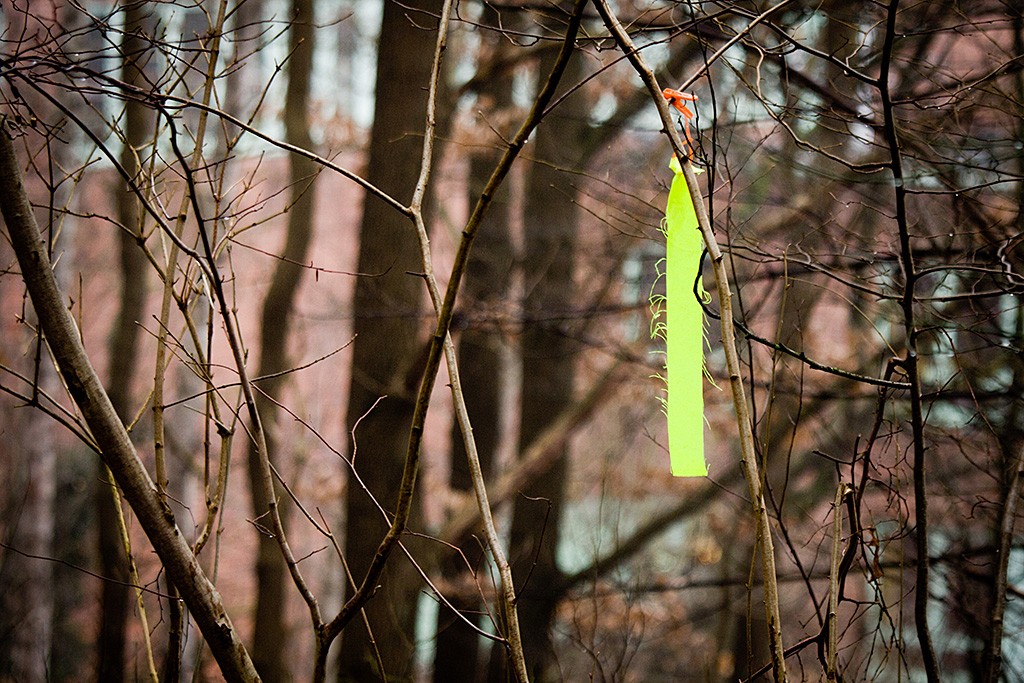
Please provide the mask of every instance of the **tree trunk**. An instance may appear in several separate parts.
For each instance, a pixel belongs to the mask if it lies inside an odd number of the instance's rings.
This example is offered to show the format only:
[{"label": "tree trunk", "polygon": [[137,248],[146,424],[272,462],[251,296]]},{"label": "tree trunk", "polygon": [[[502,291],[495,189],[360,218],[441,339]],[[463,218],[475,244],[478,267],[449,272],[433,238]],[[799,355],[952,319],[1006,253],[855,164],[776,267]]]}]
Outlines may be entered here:
[{"label": "tree trunk", "polygon": [[[305,157],[291,155],[290,162],[291,205],[288,215],[287,235],[281,260],[277,261],[262,311],[260,333],[261,354],[257,377],[278,374],[288,369],[287,342],[296,295],[304,271],[300,264],[306,261],[313,230],[315,196],[312,184],[317,167]],[[286,591],[290,583],[277,541],[269,534],[259,533],[256,565],[257,593],[253,642],[254,665],[266,681],[285,681],[291,679],[287,659]],[[285,105],[286,142],[307,149],[312,147],[307,113],[314,44],[314,13],[312,0],[293,0],[289,50],[287,99]],[[264,424],[267,451],[272,462],[281,469],[275,420],[277,413],[276,400],[281,396],[285,377],[276,377],[260,383],[261,393],[256,394],[256,404]],[[254,518],[259,519],[268,512],[270,504],[259,485],[260,470],[258,449],[252,443],[249,454],[249,472]],[[287,523],[286,492],[279,485],[275,490],[283,525]]]},{"label": "tree trunk", "polygon": [[[507,342],[506,333],[499,326],[499,315],[509,294],[514,256],[510,233],[508,184],[503,184],[494,200],[490,213],[477,235],[464,279],[461,310],[464,326],[458,337],[458,357],[463,390],[482,470],[488,481],[501,435],[502,411],[502,381],[507,371],[502,351]],[[443,606],[438,614],[435,658],[433,675],[435,683],[470,683],[479,680],[480,637],[459,617]],[[448,553],[442,566],[442,576],[463,583],[482,561],[482,542],[469,533],[457,543],[462,554]],[[470,158],[469,189],[470,204],[478,198],[500,158],[500,140],[495,138],[492,144]],[[452,490],[471,495],[472,487],[464,442],[457,422],[452,429],[451,471],[450,484]],[[492,103],[488,118],[511,104],[511,79],[506,74],[487,81],[481,89],[481,99]],[[471,590],[460,590],[448,599],[470,622],[475,622],[481,606]],[[487,7],[482,22],[497,25],[500,18],[496,8]],[[501,37],[488,33],[491,48]],[[507,139],[515,131],[500,131]]]},{"label": "tree trunk", "polygon": [[[565,315],[575,303],[574,268],[578,219],[576,204],[569,199],[574,195],[573,176],[562,171],[580,166],[580,123],[584,118],[579,96],[568,99],[549,116],[559,119],[538,127],[534,157],[539,161],[529,168],[525,213],[525,253],[523,272],[525,292],[523,333],[521,350],[523,366],[519,444],[521,450],[535,440],[573,399],[577,345],[572,339]],[[549,635],[562,577],[556,562],[566,478],[568,448],[565,444],[553,467],[522,491],[514,502],[510,557],[514,575],[522,577],[518,607],[524,649],[531,676],[537,681],[550,680],[554,655]],[[495,647],[492,658],[492,680],[505,681],[504,651]],[[579,61],[572,59],[562,82],[572,84],[579,80]],[[555,57],[552,53],[540,59],[539,73],[547,73]]]},{"label": "tree trunk", "polygon": [[[419,248],[411,221],[378,199],[367,195],[361,224],[358,272],[370,274],[357,279],[353,309],[354,319],[353,369],[346,420],[346,433],[356,432],[350,450],[355,460],[355,468],[372,497],[387,509],[392,505],[400,484],[422,360],[420,325],[424,283],[414,274],[421,270]],[[385,1],[379,45],[375,118],[371,134],[366,180],[401,201],[409,201],[418,176],[434,35],[430,16],[439,13],[440,0],[401,2]],[[341,681],[408,680],[413,672],[413,642],[418,586],[404,557],[395,557],[385,571],[380,589],[364,610],[373,638],[360,620],[344,632],[339,657],[339,675]],[[345,555],[354,581],[360,583],[387,529],[374,499],[350,476],[346,499]],[[379,672],[380,661],[387,671]]]},{"label": "tree trunk", "polygon": [[[145,293],[146,258],[139,245],[143,229],[143,219],[137,198],[122,182],[113,189],[120,224],[119,241],[120,255],[119,264],[120,286],[119,309],[109,341],[110,364],[107,391],[115,411],[124,423],[132,419],[131,390],[137,365],[135,361]],[[131,598],[128,564],[118,525],[116,494],[107,484],[106,466],[98,460],[94,490],[98,529],[97,539],[101,574],[111,580],[102,582],[100,624],[96,645],[97,651],[96,670],[97,680],[115,682],[125,680],[125,632]],[[122,46],[123,80],[133,86],[144,87],[142,69],[147,43],[142,34],[147,10],[140,3],[126,3],[125,8],[125,31]],[[147,138],[147,110],[141,102],[129,99],[126,103],[123,124],[123,146],[119,161],[138,187],[145,184],[137,181],[142,168],[139,158]]]},{"label": "tree trunk", "polygon": [[[1,539],[19,554],[5,549],[0,556],[0,657],[0,679],[30,683],[43,683],[50,680],[50,650],[53,627],[53,564],[45,559],[53,556],[55,451],[51,420],[42,412],[30,406],[19,409],[10,422],[13,446],[10,450],[4,504],[6,525]],[[52,395],[60,388],[44,348],[38,375],[39,387]]]}]

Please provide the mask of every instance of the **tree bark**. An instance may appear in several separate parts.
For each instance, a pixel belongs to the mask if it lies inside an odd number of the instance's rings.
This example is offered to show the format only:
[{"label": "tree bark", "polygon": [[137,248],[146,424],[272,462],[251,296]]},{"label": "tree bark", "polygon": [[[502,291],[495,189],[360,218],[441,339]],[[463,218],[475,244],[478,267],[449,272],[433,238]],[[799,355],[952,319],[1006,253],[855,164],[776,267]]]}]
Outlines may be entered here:
[{"label": "tree bark", "polygon": [[[372,497],[386,508],[392,504],[399,489],[423,355],[420,319],[424,283],[414,274],[421,270],[419,248],[410,220],[375,197],[366,196],[361,224],[358,272],[373,274],[357,279],[353,309],[354,317],[353,369],[346,420],[346,433],[356,432],[349,451],[355,456],[355,468]],[[434,36],[428,16],[439,14],[440,0],[401,2],[385,1],[378,51],[376,113],[371,134],[366,180],[401,201],[410,197],[417,182]],[[339,675],[341,681],[406,680],[412,675],[413,640],[418,589],[407,562],[399,557],[386,568],[380,589],[364,610],[373,639],[361,622],[345,630],[339,656]],[[361,582],[387,529],[375,501],[350,477],[346,498],[345,554],[352,577]],[[378,661],[389,670],[380,673]]]}]

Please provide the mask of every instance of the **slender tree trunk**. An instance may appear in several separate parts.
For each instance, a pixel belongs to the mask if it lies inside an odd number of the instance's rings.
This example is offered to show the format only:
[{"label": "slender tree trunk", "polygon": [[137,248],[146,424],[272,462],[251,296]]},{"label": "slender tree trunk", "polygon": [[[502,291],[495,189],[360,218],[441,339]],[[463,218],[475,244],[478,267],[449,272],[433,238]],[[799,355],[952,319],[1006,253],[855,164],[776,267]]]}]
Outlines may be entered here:
[{"label": "slender tree trunk", "polygon": [[[54,496],[55,456],[52,422],[45,414],[31,406],[21,408],[13,415],[10,459],[4,508],[10,512],[1,540],[20,553],[4,550],[0,562],[0,656],[0,679],[30,683],[44,683],[50,679],[50,650],[53,627],[53,564],[43,558],[53,557]],[[49,393],[58,390],[59,384],[44,349],[37,380],[41,389]]]},{"label": "slender tree trunk", "polygon": [[[253,109],[260,96],[261,88],[255,73],[258,62],[253,56],[259,52],[268,37],[261,32],[265,25],[260,22],[265,17],[264,0],[245,0],[233,5],[230,27],[231,40],[229,58],[231,66],[223,77],[224,89],[221,102],[223,110],[232,116],[244,121],[253,116]],[[239,133],[239,129],[231,124],[223,126],[214,126],[213,130],[218,136],[218,145],[227,146],[224,137],[233,137]],[[235,160],[228,158],[224,163],[233,164]]]},{"label": "slender tree trunk", "polygon": [[[108,344],[110,362],[107,389],[112,405],[122,421],[127,423],[132,417],[131,389],[135,374],[139,323],[144,305],[146,258],[139,244],[143,229],[141,209],[135,196],[122,182],[113,189],[121,229],[119,233],[119,265],[120,285],[119,308]],[[97,535],[101,574],[111,580],[102,583],[100,625],[97,641],[96,680],[115,682],[125,680],[125,632],[131,598],[127,560],[118,525],[116,494],[107,484],[106,466],[98,461],[94,490],[98,529]],[[141,3],[125,3],[125,31],[122,45],[123,81],[135,86],[143,87],[142,66],[147,45],[142,35],[146,10]],[[147,114],[145,106],[136,100],[127,100],[122,124],[124,139],[120,162],[136,180],[142,169],[139,158],[146,143],[147,131]]]},{"label": "slender tree trunk", "polygon": [[[399,488],[423,356],[420,319],[424,290],[422,280],[414,274],[421,269],[418,245],[411,221],[378,199],[368,196],[364,203],[357,271],[373,275],[359,278],[355,287],[353,365],[345,431],[355,434],[350,450],[355,456],[355,468],[371,495],[386,509],[392,505]],[[418,177],[427,89],[435,37],[428,16],[439,14],[440,0],[420,0],[400,3],[389,0],[384,4],[377,65],[376,113],[371,134],[366,180],[403,202],[409,200]],[[339,675],[341,681],[406,680],[412,675],[413,642],[418,586],[404,558],[395,557],[384,572],[382,586],[364,610],[373,638],[358,620],[344,632],[339,657]],[[346,498],[345,554],[354,582],[360,582],[387,530],[375,501],[350,477]],[[387,671],[378,671],[381,662]]]},{"label": "slender tree trunk", "polygon": [[[560,170],[578,167],[581,155],[578,122],[583,119],[580,97],[572,97],[550,115],[560,120],[538,127],[534,156],[539,162],[530,166],[525,199],[524,320],[521,350],[523,367],[519,435],[520,450],[534,441],[573,400],[577,344],[573,342],[565,315],[575,303],[574,269],[578,220],[576,204],[570,199],[575,193],[572,176]],[[522,578],[518,607],[525,654],[532,678],[539,681],[550,680],[554,654],[549,636],[562,578],[556,559],[567,471],[568,445],[564,445],[552,468],[523,490],[514,502],[510,549],[513,574]],[[491,663],[491,681],[506,680],[505,652],[494,648]],[[562,82],[572,84],[579,78],[579,61],[572,59]],[[540,73],[547,73],[554,59],[552,54],[541,59]]]},{"label": "slender tree trunk", "polygon": [[[462,294],[464,329],[459,333],[458,352],[461,380],[482,469],[488,480],[502,431],[502,378],[506,373],[503,350],[508,339],[495,320],[510,292],[511,273],[514,256],[510,234],[508,185],[504,183],[495,199],[485,224],[479,231],[465,276]],[[479,679],[480,637],[459,617],[443,606],[438,615],[435,657],[433,675],[435,683],[471,683]],[[483,546],[478,538],[470,533],[457,543],[462,554],[449,552],[442,566],[442,575],[449,579],[464,582],[470,571],[475,571],[481,562]],[[470,161],[469,194],[471,204],[481,194],[501,155],[501,141],[495,138],[493,146],[473,155]],[[453,424],[452,433],[451,472],[450,485],[453,490],[471,494],[472,485],[465,447],[458,424]],[[480,96],[492,103],[491,114],[510,105],[511,82],[508,76],[489,80],[481,90]],[[476,621],[481,605],[470,590],[449,597],[452,604],[467,620]],[[497,24],[498,11],[491,6],[485,10],[484,22]],[[513,132],[501,131],[508,138]]]},{"label": "slender tree trunk", "polygon": [[[981,659],[983,672],[980,679],[988,683],[999,683],[1003,672],[1003,643],[1006,611],[1008,600],[1009,565],[1015,526],[1024,484],[1024,427],[1021,403],[1016,399],[1007,412],[999,437],[1001,456],[999,460],[1001,471],[999,487],[1001,498],[999,512],[994,519],[993,544],[997,550],[991,567],[992,580],[988,629],[983,639]],[[1013,47],[1016,54],[1024,54],[1024,10],[1018,8],[1013,19]],[[1024,393],[1024,370],[1019,355],[1014,366],[1009,395],[1019,397]],[[1024,182],[1019,182],[1017,190],[1017,209],[1016,224],[1018,231],[1024,228]],[[1024,311],[1017,309],[1015,313],[1015,345],[1018,349],[1024,341]],[[1024,88],[1024,74],[1018,71],[1015,77],[1017,88]],[[1024,154],[1017,154],[1017,172],[1024,171]],[[1024,133],[1024,120],[1018,119],[1018,137]],[[1014,266],[1019,267],[1021,259],[1017,258]]]},{"label": "slender tree trunk", "polygon": [[[55,619],[54,564],[44,559],[58,555],[54,540],[55,520],[60,508],[55,496],[56,454],[51,421],[31,404],[4,413],[1,425],[0,467],[3,471],[0,511],[0,540],[8,546],[0,550],[0,679],[38,683],[51,680]],[[60,390],[58,378],[49,360],[41,331],[26,358],[35,366],[26,373],[35,378],[36,388],[52,395]],[[0,6],[0,19],[11,33],[26,31],[25,14]],[[55,145],[54,156],[66,150],[65,145]],[[60,166],[60,159],[49,158],[48,164]],[[38,320],[31,325],[38,330]],[[1,126],[0,135],[7,135]],[[15,296],[25,296],[20,290]]]},{"label": "slender tree trunk", "polygon": [[[288,214],[287,234],[281,260],[277,261],[262,311],[260,333],[261,354],[257,377],[281,373],[289,367],[287,343],[296,295],[304,269],[300,264],[306,261],[314,226],[315,196],[312,183],[317,167],[305,157],[291,155],[290,162],[291,204]],[[265,681],[283,681],[291,679],[287,659],[288,631],[286,620],[286,589],[290,584],[278,543],[270,534],[259,533],[256,565],[257,593],[253,641],[253,659],[257,669]],[[286,142],[303,148],[312,149],[308,123],[309,89],[314,47],[314,10],[312,0],[293,0],[289,50],[287,99],[285,105]],[[276,377],[259,384],[263,392],[257,394],[256,403],[264,425],[267,449],[272,462],[280,468],[281,457],[275,422],[277,411],[276,403],[284,387],[284,377]],[[249,473],[254,517],[259,519],[268,512],[270,504],[259,485],[260,476],[259,453],[253,444],[249,453]],[[282,504],[287,497],[279,485],[274,494]],[[287,505],[280,504],[282,524],[287,524]]]}]

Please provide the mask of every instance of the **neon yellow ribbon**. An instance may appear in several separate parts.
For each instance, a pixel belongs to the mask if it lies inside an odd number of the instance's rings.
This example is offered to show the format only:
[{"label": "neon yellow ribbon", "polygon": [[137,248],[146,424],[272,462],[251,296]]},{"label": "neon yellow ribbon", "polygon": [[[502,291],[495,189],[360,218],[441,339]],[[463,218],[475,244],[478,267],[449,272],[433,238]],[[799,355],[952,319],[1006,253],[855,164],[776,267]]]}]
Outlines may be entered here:
[{"label": "neon yellow ribbon", "polygon": [[[705,332],[703,311],[694,293],[694,284],[698,276],[703,244],[694,207],[678,160],[673,157],[670,167],[674,174],[667,205],[664,227],[666,238],[665,276],[666,284],[664,324],[656,327],[656,335],[665,337],[666,346],[667,397],[665,401],[671,469],[672,476],[707,476],[707,467],[704,456],[703,378],[704,374],[703,349]],[[697,286],[701,296],[707,296],[702,287]]]}]

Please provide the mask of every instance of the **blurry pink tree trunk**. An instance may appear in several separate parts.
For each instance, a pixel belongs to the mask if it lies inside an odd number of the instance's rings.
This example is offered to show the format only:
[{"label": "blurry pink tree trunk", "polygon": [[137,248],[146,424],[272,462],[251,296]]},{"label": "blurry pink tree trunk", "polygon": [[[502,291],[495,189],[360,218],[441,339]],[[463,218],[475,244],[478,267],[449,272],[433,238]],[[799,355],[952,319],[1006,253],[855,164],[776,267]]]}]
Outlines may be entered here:
[{"label": "blurry pink tree trunk", "polygon": [[[368,491],[350,477],[347,490],[344,551],[353,580],[361,582],[387,529],[377,504],[390,509],[399,489],[425,351],[420,319],[424,292],[424,282],[414,274],[423,269],[412,221],[374,196],[364,200],[357,271],[368,275],[357,278],[353,308],[354,321],[353,366],[345,429],[355,437],[349,451],[355,456],[355,468]],[[374,122],[371,132],[366,180],[403,203],[410,199],[419,174],[427,91],[435,37],[431,16],[439,14],[440,0],[419,0],[412,2],[385,1],[378,50]],[[385,569],[381,587],[364,609],[372,638],[361,620],[356,620],[344,631],[339,658],[340,681],[393,680],[408,680],[412,672],[418,581],[405,559],[397,552]]]}]

